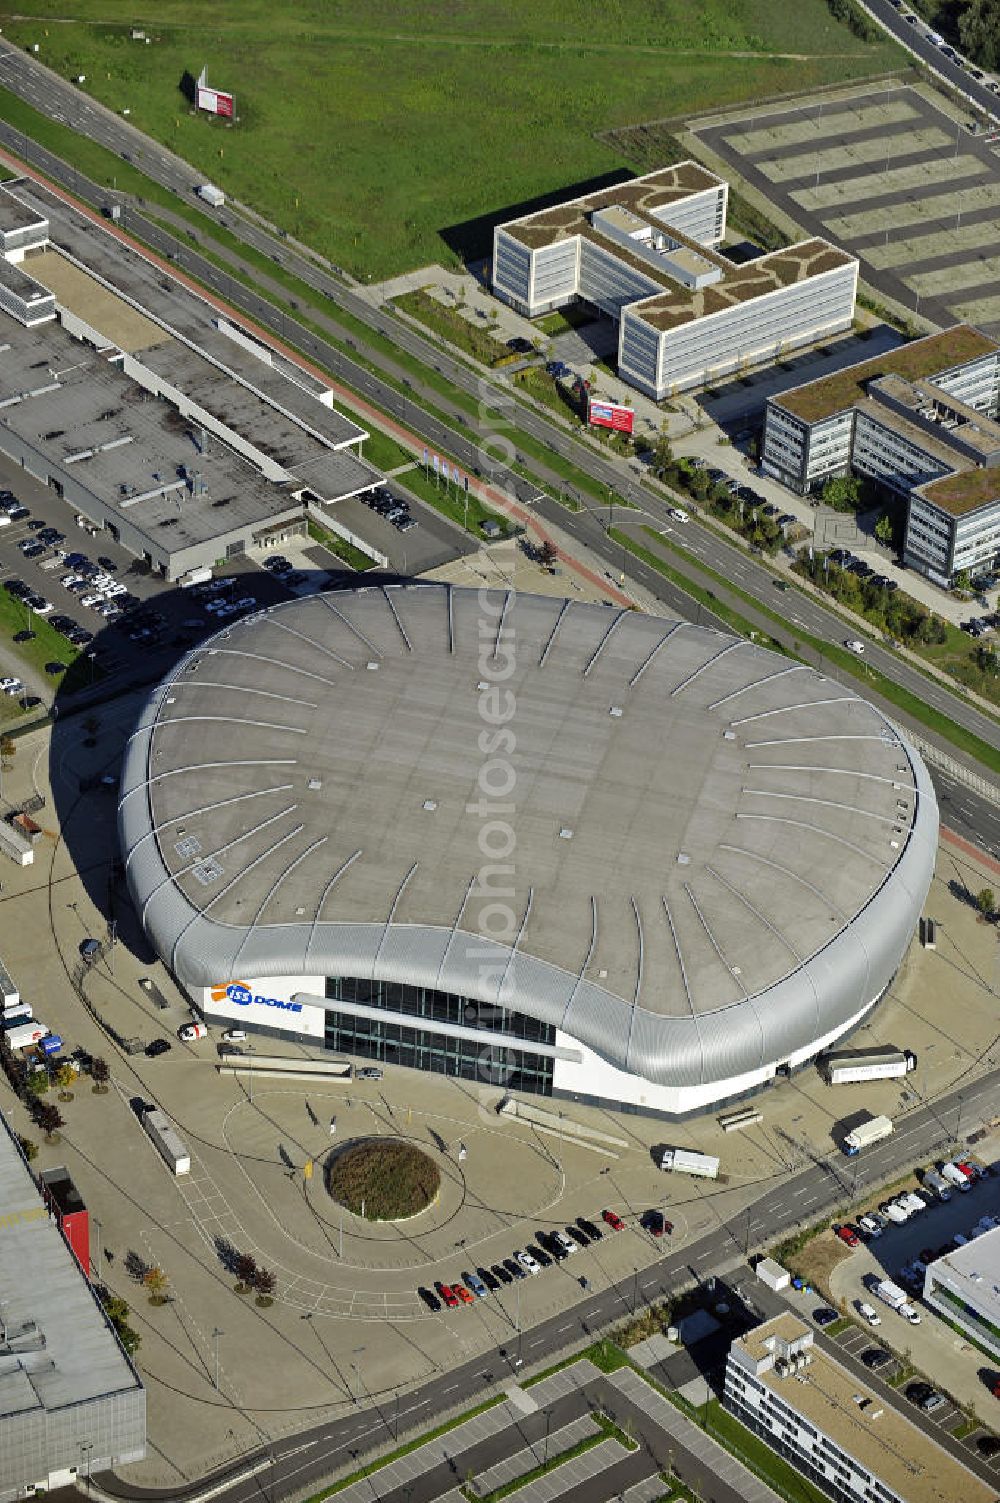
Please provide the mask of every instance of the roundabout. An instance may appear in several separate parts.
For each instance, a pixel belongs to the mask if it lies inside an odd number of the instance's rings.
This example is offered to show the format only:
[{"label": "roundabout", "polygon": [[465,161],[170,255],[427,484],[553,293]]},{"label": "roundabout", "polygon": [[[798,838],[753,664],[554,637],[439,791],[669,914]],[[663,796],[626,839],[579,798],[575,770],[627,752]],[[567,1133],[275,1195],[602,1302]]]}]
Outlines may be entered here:
[{"label": "roundabout", "polygon": [[328,1158],[324,1176],[327,1190],[333,1200],[364,1220],[376,1222],[398,1222],[419,1216],[438,1200],[441,1184],[440,1169],[430,1156],[410,1141],[382,1137],[349,1143]]}]

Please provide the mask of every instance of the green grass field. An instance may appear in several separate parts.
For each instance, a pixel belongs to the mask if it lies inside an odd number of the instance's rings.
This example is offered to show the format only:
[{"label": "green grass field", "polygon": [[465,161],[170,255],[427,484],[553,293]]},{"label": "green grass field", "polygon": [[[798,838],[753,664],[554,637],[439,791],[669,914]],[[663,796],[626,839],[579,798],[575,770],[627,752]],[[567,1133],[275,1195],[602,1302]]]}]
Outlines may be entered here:
[{"label": "green grass field", "polygon": [[[196,165],[199,171],[350,270],[373,278],[487,246],[484,229],[445,236],[448,228],[505,212],[538,195],[557,192],[627,165],[597,134],[616,127],[860,77],[899,65],[902,56],[892,46],[865,46],[831,18],[826,0],[800,0],[794,8],[759,0],[631,0],[628,5],[597,0],[374,0],[362,9],[341,0],[162,0],[153,10],[119,0],[7,0],[0,10],[4,39],[25,46],[39,44],[39,57],[66,78],[84,74],[88,91]],[[210,84],[235,92],[237,124],[192,115],[179,83],[206,65]],[[132,25],[144,27],[151,43],[130,40]]]}]

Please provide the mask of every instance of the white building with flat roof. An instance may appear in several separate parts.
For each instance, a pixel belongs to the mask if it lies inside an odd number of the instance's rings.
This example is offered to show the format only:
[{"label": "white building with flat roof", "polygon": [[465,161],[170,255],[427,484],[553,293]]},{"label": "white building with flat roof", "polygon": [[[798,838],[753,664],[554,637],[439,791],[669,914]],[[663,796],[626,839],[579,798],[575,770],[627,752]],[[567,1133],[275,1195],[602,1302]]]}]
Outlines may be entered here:
[{"label": "white building with flat roof", "polygon": [[798,1315],[788,1310],[733,1341],[727,1358],[723,1402],[731,1414],[839,1503],[996,1503],[998,1491],[942,1448],[930,1434],[840,1365],[814,1338],[813,1332]]},{"label": "white building with flat roof", "polygon": [[950,1321],[960,1326],[980,1345],[992,1351],[1000,1361],[1000,1228],[971,1239],[968,1244],[937,1259],[929,1265],[925,1278],[924,1300]]},{"label": "white building with flat roof", "polygon": [[530,319],[575,302],[589,304],[619,324],[618,373],[622,379],[657,401],[694,386],[710,384],[848,328],[853,318],[858,260],[818,237],[737,264],[718,249],[725,235],[728,183],[693,161],[685,161],[495,227],[492,281],[494,293]]}]

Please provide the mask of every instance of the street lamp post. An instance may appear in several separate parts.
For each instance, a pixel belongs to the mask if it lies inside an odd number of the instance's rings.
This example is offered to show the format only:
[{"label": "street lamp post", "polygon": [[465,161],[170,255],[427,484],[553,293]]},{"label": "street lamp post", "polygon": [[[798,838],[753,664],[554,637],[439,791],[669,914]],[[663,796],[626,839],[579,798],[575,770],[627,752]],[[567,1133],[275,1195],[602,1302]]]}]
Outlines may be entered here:
[{"label": "street lamp post", "polygon": [[212,1334],[214,1353],[214,1387],[218,1392],[220,1385],[220,1381],[219,1338],[225,1334],[220,1328],[214,1326]]},{"label": "street lamp post", "polygon": [[90,1441],[80,1442],[80,1449],[85,1457],[86,1479],[88,1494],[91,1486],[91,1459],[93,1447],[93,1442]]}]

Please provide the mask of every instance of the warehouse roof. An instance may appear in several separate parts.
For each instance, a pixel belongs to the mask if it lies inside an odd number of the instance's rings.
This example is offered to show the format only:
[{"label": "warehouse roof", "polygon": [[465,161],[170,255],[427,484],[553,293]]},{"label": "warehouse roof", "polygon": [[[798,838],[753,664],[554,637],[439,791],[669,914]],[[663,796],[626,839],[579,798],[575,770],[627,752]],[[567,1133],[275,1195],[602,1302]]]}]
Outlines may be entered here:
[{"label": "warehouse roof", "polygon": [[141,1392],[142,1385],[106,1321],[87,1280],[42,1203],[29,1171],[5,1121],[0,1129],[0,1300],[7,1343],[0,1342],[0,1428],[15,1417],[48,1416],[63,1408],[125,1391]]},{"label": "warehouse roof", "polygon": [[[936,806],[923,766],[877,709],[809,668],[690,624],[570,602],[425,585],[351,592],[284,604],[228,629],[190,656],[151,701],[127,753],[120,821],[133,895],[149,932],[184,981],[203,986],[240,975],[384,974],[512,1005],[552,1020],[653,1079],[743,1065],[792,1040],[819,1037],[828,1010],[850,1016],[870,1002],[857,956],[908,942],[936,846]],[[502,800],[512,843],[508,930],[494,945],[499,970],[478,960],[497,905],[484,870],[480,789],[513,780]],[[508,706],[513,706],[507,760],[484,748],[491,715]],[[516,664],[500,679],[507,641],[516,643]]]}]

